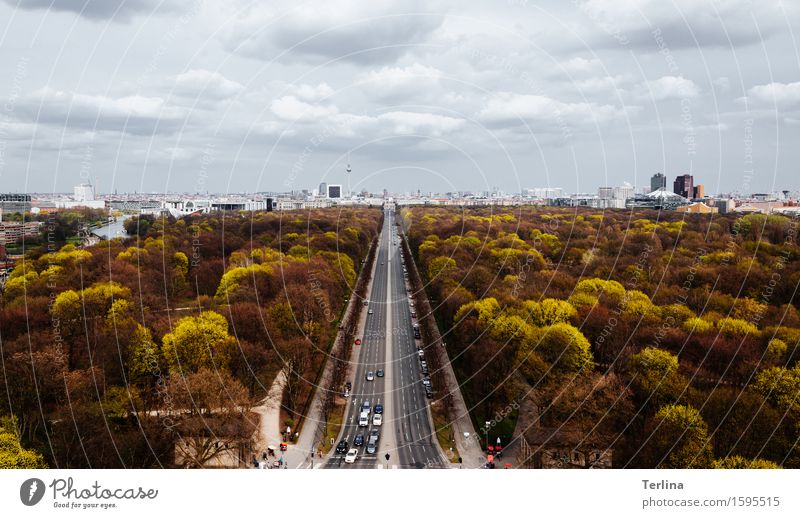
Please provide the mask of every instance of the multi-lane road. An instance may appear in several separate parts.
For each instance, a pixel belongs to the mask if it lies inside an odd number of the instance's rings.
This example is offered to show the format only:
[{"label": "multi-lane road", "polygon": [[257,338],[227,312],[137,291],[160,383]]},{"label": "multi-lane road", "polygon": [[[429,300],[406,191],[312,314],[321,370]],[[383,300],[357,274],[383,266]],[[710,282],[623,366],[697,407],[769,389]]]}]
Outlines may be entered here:
[{"label": "multi-lane road", "polygon": [[[423,358],[418,351],[421,342],[414,337],[412,311],[407,282],[395,225],[395,212],[387,207],[380,236],[372,285],[366,308],[367,316],[361,345],[357,346],[357,362],[343,427],[339,439],[347,442],[347,450],[355,448],[359,451],[354,463],[345,463],[345,453],[333,453],[325,464],[325,468],[374,468],[378,467],[405,468],[438,468],[446,465],[436,441],[428,407],[429,401],[423,381]],[[372,431],[378,431],[378,442],[375,453],[367,453],[369,438]],[[360,424],[359,419],[368,400],[370,408],[367,425]],[[374,423],[375,407],[382,404],[382,424]],[[357,447],[354,443],[358,434],[363,434],[364,444]],[[383,370],[383,376],[377,376],[379,370]]]}]

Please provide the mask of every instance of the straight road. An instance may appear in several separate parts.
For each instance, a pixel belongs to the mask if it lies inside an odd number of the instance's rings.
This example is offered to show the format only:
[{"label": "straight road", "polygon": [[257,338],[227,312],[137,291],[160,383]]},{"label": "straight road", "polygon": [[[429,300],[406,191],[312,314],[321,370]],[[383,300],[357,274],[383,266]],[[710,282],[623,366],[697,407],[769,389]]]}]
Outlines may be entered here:
[{"label": "straight road", "polygon": [[[372,313],[367,315],[364,333],[360,347],[350,399],[339,439],[348,441],[348,448],[354,448],[353,442],[357,434],[363,433],[365,444],[356,448],[360,451],[354,464],[344,464],[344,455],[333,452],[325,464],[326,468],[438,468],[446,465],[435,439],[428,409],[428,401],[423,384],[420,357],[417,351],[418,340],[414,339],[411,311],[398,240],[395,233],[395,215],[393,209],[386,209],[376,260],[376,266],[368,306]],[[379,441],[376,453],[366,454],[366,443],[372,430],[379,432]],[[359,426],[359,417],[365,401],[370,402],[369,426]],[[383,423],[379,427],[373,424],[376,403],[383,405]],[[367,372],[375,373],[382,368],[385,374],[382,378],[375,375],[372,381],[367,380]],[[391,456],[388,463],[385,458],[387,453]]]}]

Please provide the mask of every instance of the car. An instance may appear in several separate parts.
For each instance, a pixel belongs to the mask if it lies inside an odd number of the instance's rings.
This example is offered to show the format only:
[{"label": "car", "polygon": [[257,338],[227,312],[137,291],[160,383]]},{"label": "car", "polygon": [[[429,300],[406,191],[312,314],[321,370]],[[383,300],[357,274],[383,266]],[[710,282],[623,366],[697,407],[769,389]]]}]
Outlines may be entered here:
[{"label": "car", "polygon": [[372,422],[373,426],[381,426],[382,424],[382,414],[375,414],[374,413]]},{"label": "car", "polygon": [[374,413],[377,414],[382,414],[383,412],[383,408],[382,404],[379,403],[375,405],[374,409]]},{"label": "car", "polygon": [[362,433],[358,433],[355,437],[353,442],[353,446],[363,446],[364,444],[364,434]]},{"label": "car", "polygon": [[337,445],[336,449],[336,453],[339,454],[343,454],[347,452],[349,446],[347,441],[345,440],[341,440]]},{"label": "car", "polygon": [[361,427],[365,427],[369,425],[369,414],[366,412],[362,412],[359,417],[358,425]]},{"label": "car", "polygon": [[384,370],[382,369],[378,369],[376,372],[376,376],[379,377],[384,377]]},{"label": "car", "polygon": [[422,348],[418,348],[418,354],[419,358],[424,358],[424,350]]},{"label": "car", "polygon": [[423,374],[427,376],[428,374],[429,376],[429,370],[427,366],[423,366],[422,369]]},{"label": "car", "polygon": [[371,405],[369,400],[364,400],[362,404],[361,411],[366,413],[369,414],[371,410]]},{"label": "car", "polygon": [[370,308],[368,311],[368,314],[371,315],[375,312],[372,311],[374,310]]},{"label": "car", "polygon": [[353,463],[357,460],[358,450],[355,448],[351,448],[347,453],[345,457],[345,463]]},{"label": "car", "polygon": [[346,382],[345,387],[347,391],[351,391],[352,389],[352,382],[348,382],[350,381]]},{"label": "car", "polygon": [[366,375],[366,380],[369,381],[373,381],[374,379],[374,372],[372,371],[368,371]]},{"label": "car", "polygon": [[428,389],[430,390],[426,390],[426,396],[428,399],[432,399],[433,398],[433,394],[432,390]]},{"label": "car", "polygon": [[417,316],[416,311],[412,311],[411,313],[411,317],[414,318],[418,317]]},{"label": "car", "polygon": [[377,431],[373,430],[375,433],[373,436],[371,431],[367,444],[366,451],[367,454],[374,454],[377,452],[377,448],[378,440]]},{"label": "car", "polygon": [[382,260],[381,265],[384,265],[384,263]]},{"label": "car", "polygon": [[427,362],[423,359],[421,359],[420,362],[421,367],[427,367]]}]

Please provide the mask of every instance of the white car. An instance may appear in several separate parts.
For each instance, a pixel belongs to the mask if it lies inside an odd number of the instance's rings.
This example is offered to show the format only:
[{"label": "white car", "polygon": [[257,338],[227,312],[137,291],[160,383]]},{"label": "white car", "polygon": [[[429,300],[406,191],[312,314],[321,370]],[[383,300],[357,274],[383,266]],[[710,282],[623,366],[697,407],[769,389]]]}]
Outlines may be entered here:
[{"label": "white car", "polygon": [[361,427],[365,427],[369,425],[369,414],[365,412],[360,413],[359,422],[359,426]]},{"label": "white car", "polygon": [[372,371],[368,371],[366,375],[366,380],[369,381],[373,381],[374,379],[374,372]]},{"label": "white car", "polygon": [[381,426],[382,424],[382,414],[374,414],[373,417],[372,424],[375,426]]},{"label": "white car", "polygon": [[358,453],[358,449],[354,448],[351,448],[347,453],[345,457],[345,463],[354,463],[357,457]]}]

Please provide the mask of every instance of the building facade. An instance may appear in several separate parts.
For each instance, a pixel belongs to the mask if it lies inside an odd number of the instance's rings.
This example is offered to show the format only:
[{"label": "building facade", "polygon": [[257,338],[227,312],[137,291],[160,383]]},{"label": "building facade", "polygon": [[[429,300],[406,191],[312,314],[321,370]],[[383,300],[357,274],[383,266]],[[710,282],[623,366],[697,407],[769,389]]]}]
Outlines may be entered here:
[{"label": "building facade", "polygon": [[673,185],[673,192],[678,195],[684,198],[692,198],[694,194],[693,176],[688,174],[677,176]]},{"label": "building facade", "polygon": [[661,173],[657,173],[651,177],[650,184],[650,192],[658,190],[662,190],[666,189],[667,180],[665,175]]}]

